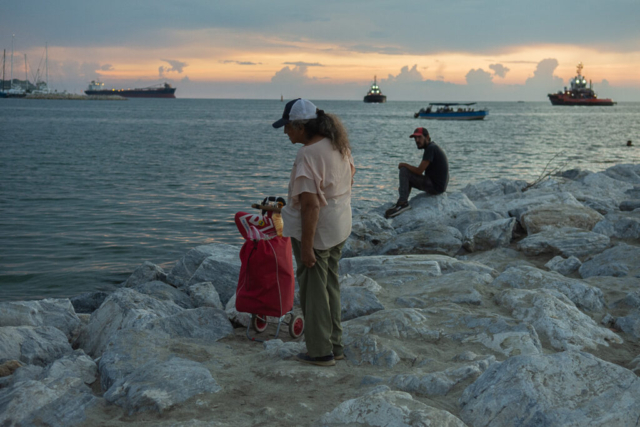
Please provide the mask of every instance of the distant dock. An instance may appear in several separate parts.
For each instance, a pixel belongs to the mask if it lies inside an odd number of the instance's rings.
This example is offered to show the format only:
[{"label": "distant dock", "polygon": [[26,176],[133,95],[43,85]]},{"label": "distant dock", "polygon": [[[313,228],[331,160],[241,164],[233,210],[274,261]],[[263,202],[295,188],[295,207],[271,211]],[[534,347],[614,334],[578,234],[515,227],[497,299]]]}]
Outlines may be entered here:
[{"label": "distant dock", "polygon": [[126,101],[127,98],[117,95],[80,95],[76,94],[56,93],[52,93],[48,94],[28,94],[25,99],[55,100],[89,100],[93,101],[97,100],[106,101]]}]

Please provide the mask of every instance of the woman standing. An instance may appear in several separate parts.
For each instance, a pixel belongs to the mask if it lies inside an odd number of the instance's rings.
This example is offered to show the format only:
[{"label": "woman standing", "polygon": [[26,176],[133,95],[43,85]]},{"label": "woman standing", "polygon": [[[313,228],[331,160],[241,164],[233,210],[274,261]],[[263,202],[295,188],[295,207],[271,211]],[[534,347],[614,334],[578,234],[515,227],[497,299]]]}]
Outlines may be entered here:
[{"label": "woman standing", "polygon": [[305,323],[305,338],[308,353],[297,354],[298,361],[323,366],[331,366],[344,357],[342,339],[340,291],[338,268],[343,245],[351,232],[352,217],[351,208],[351,188],[355,171],[347,133],[339,119],[334,115],[325,113],[307,99],[296,99],[286,104],[282,118],[273,124],[274,129],[284,126],[284,132],[293,144],[303,144],[297,154],[292,170],[288,190],[288,202],[282,211],[284,225],[283,236],[290,237],[297,266],[296,274],[300,288],[300,300]]}]

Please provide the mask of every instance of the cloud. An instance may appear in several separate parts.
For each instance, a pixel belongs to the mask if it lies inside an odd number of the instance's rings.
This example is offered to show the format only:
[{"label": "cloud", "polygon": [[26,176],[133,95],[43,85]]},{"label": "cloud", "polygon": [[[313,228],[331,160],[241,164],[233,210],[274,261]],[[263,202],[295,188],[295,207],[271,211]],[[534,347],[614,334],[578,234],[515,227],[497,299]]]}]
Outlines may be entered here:
[{"label": "cloud", "polygon": [[160,66],[158,70],[159,70],[159,77],[163,77],[165,73],[172,72],[182,73],[184,68],[188,66],[188,64],[184,62],[178,60],[166,59],[160,59],[163,61],[168,63],[171,67]]},{"label": "cloud", "polygon": [[563,79],[553,75],[554,71],[558,66],[558,61],[554,58],[547,58],[538,63],[533,76],[527,79],[524,84],[526,86],[540,88],[545,88],[548,90],[557,91],[563,84]]},{"label": "cloud", "polygon": [[501,64],[493,64],[489,65],[489,68],[493,70],[495,75],[503,79],[506,75],[510,70],[510,69],[506,67]]},{"label": "cloud", "polygon": [[297,67],[309,67],[313,66],[321,67],[325,66],[321,64],[316,62],[317,63],[298,62],[285,62],[282,64],[287,65],[293,65]]},{"label": "cloud", "polygon": [[417,69],[417,64],[414,64],[410,70],[408,66],[403,66],[399,74],[395,76],[389,74],[387,79],[382,79],[381,83],[389,84],[400,83],[400,84],[405,83],[422,82],[424,79],[421,73]]},{"label": "cloud", "polygon": [[467,73],[465,77],[468,85],[474,85],[478,86],[487,85],[493,85],[493,80],[492,82],[493,77],[491,73],[485,71],[481,68],[477,69],[472,69]]},{"label": "cloud", "polygon": [[307,65],[300,65],[293,68],[287,66],[276,72],[274,76],[271,78],[271,82],[275,84],[282,85],[299,85],[307,83],[318,79],[311,78],[307,75],[308,67]]},{"label": "cloud", "polygon": [[104,64],[100,66],[99,67],[98,69],[102,71],[113,71],[114,69],[112,65],[110,64]]},{"label": "cloud", "polygon": [[262,63],[260,62],[256,63],[248,61],[227,60],[226,60],[221,60],[218,62],[225,64],[233,63],[239,65],[261,65]]},{"label": "cloud", "polygon": [[190,79],[186,74],[185,77],[184,77],[179,81],[182,83],[188,84],[192,82],[191,81]]},{"label": "cloud", "polygon": [[[640,14],[640,2],[632,0],[609,2],[586,0],[578,4],[572,1],[540,0],[533,7],[531,2],[430,2],[426,8],[424,1],[409,0],[399,3],[378,0],[341,2],[339,8],[326,6],[323,2],[308,3],[302,8],[291,8],[291,1],[253,2],[214,2],[202,0],[191,0],[188,7],[178,7],[173,0],[139,0],[133,8],[129,0],[112,0],[107,5],[83,0],[61,0],[55,1],[33,0],[5,2],[7,6],[0,15],[0,38],[7,40],[14,31],[22,34],[17,41],[23,49],[42,46],[45,40],[55,40],[58,47],[132,47],[150,50],[193,44],[194,37],[211,32],[230,34],[251,34],[253,41],[263,36],[274,43],[296,37],[314,44],[343,44],[346,39],[356,48],[388,54],[407,52],[418,54],[445,52],[503,52],[517,46],[550,45],[558,42],[604,51],[637,51],[638,32],[637,19]],[[568,16],[590,31],[578,31],[566,22]],[[310,22],[328,22],[320,25],[309,25]]]}]

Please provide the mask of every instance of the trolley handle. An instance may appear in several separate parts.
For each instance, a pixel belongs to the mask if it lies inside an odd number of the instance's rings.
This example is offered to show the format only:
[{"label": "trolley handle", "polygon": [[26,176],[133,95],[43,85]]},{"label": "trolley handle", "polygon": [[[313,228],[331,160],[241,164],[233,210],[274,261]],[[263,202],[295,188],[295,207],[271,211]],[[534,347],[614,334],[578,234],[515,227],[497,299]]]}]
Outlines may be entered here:
[{"label": "trolley handle", "polygon": [[259,204],[252,204],[251,207],[256,209],[260,209],[264,211],[269,211],[277,213],[279,213],[281,212],[281,208],[267,205]]}]

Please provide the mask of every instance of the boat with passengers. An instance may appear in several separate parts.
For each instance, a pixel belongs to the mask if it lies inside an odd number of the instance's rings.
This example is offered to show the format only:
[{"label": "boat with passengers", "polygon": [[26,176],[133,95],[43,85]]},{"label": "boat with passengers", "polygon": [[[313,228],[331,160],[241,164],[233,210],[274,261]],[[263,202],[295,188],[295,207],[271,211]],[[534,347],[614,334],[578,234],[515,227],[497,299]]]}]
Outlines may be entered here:
[{"label": "boat with passengers", "polygon": [[473,102],[471,103],[430,103],[428,107],[420,109],[420,111],[414,114],[415,118],[442,120],[483,120],[488,114],[488,109],[476,109],[471,107],[477,103]]}]

